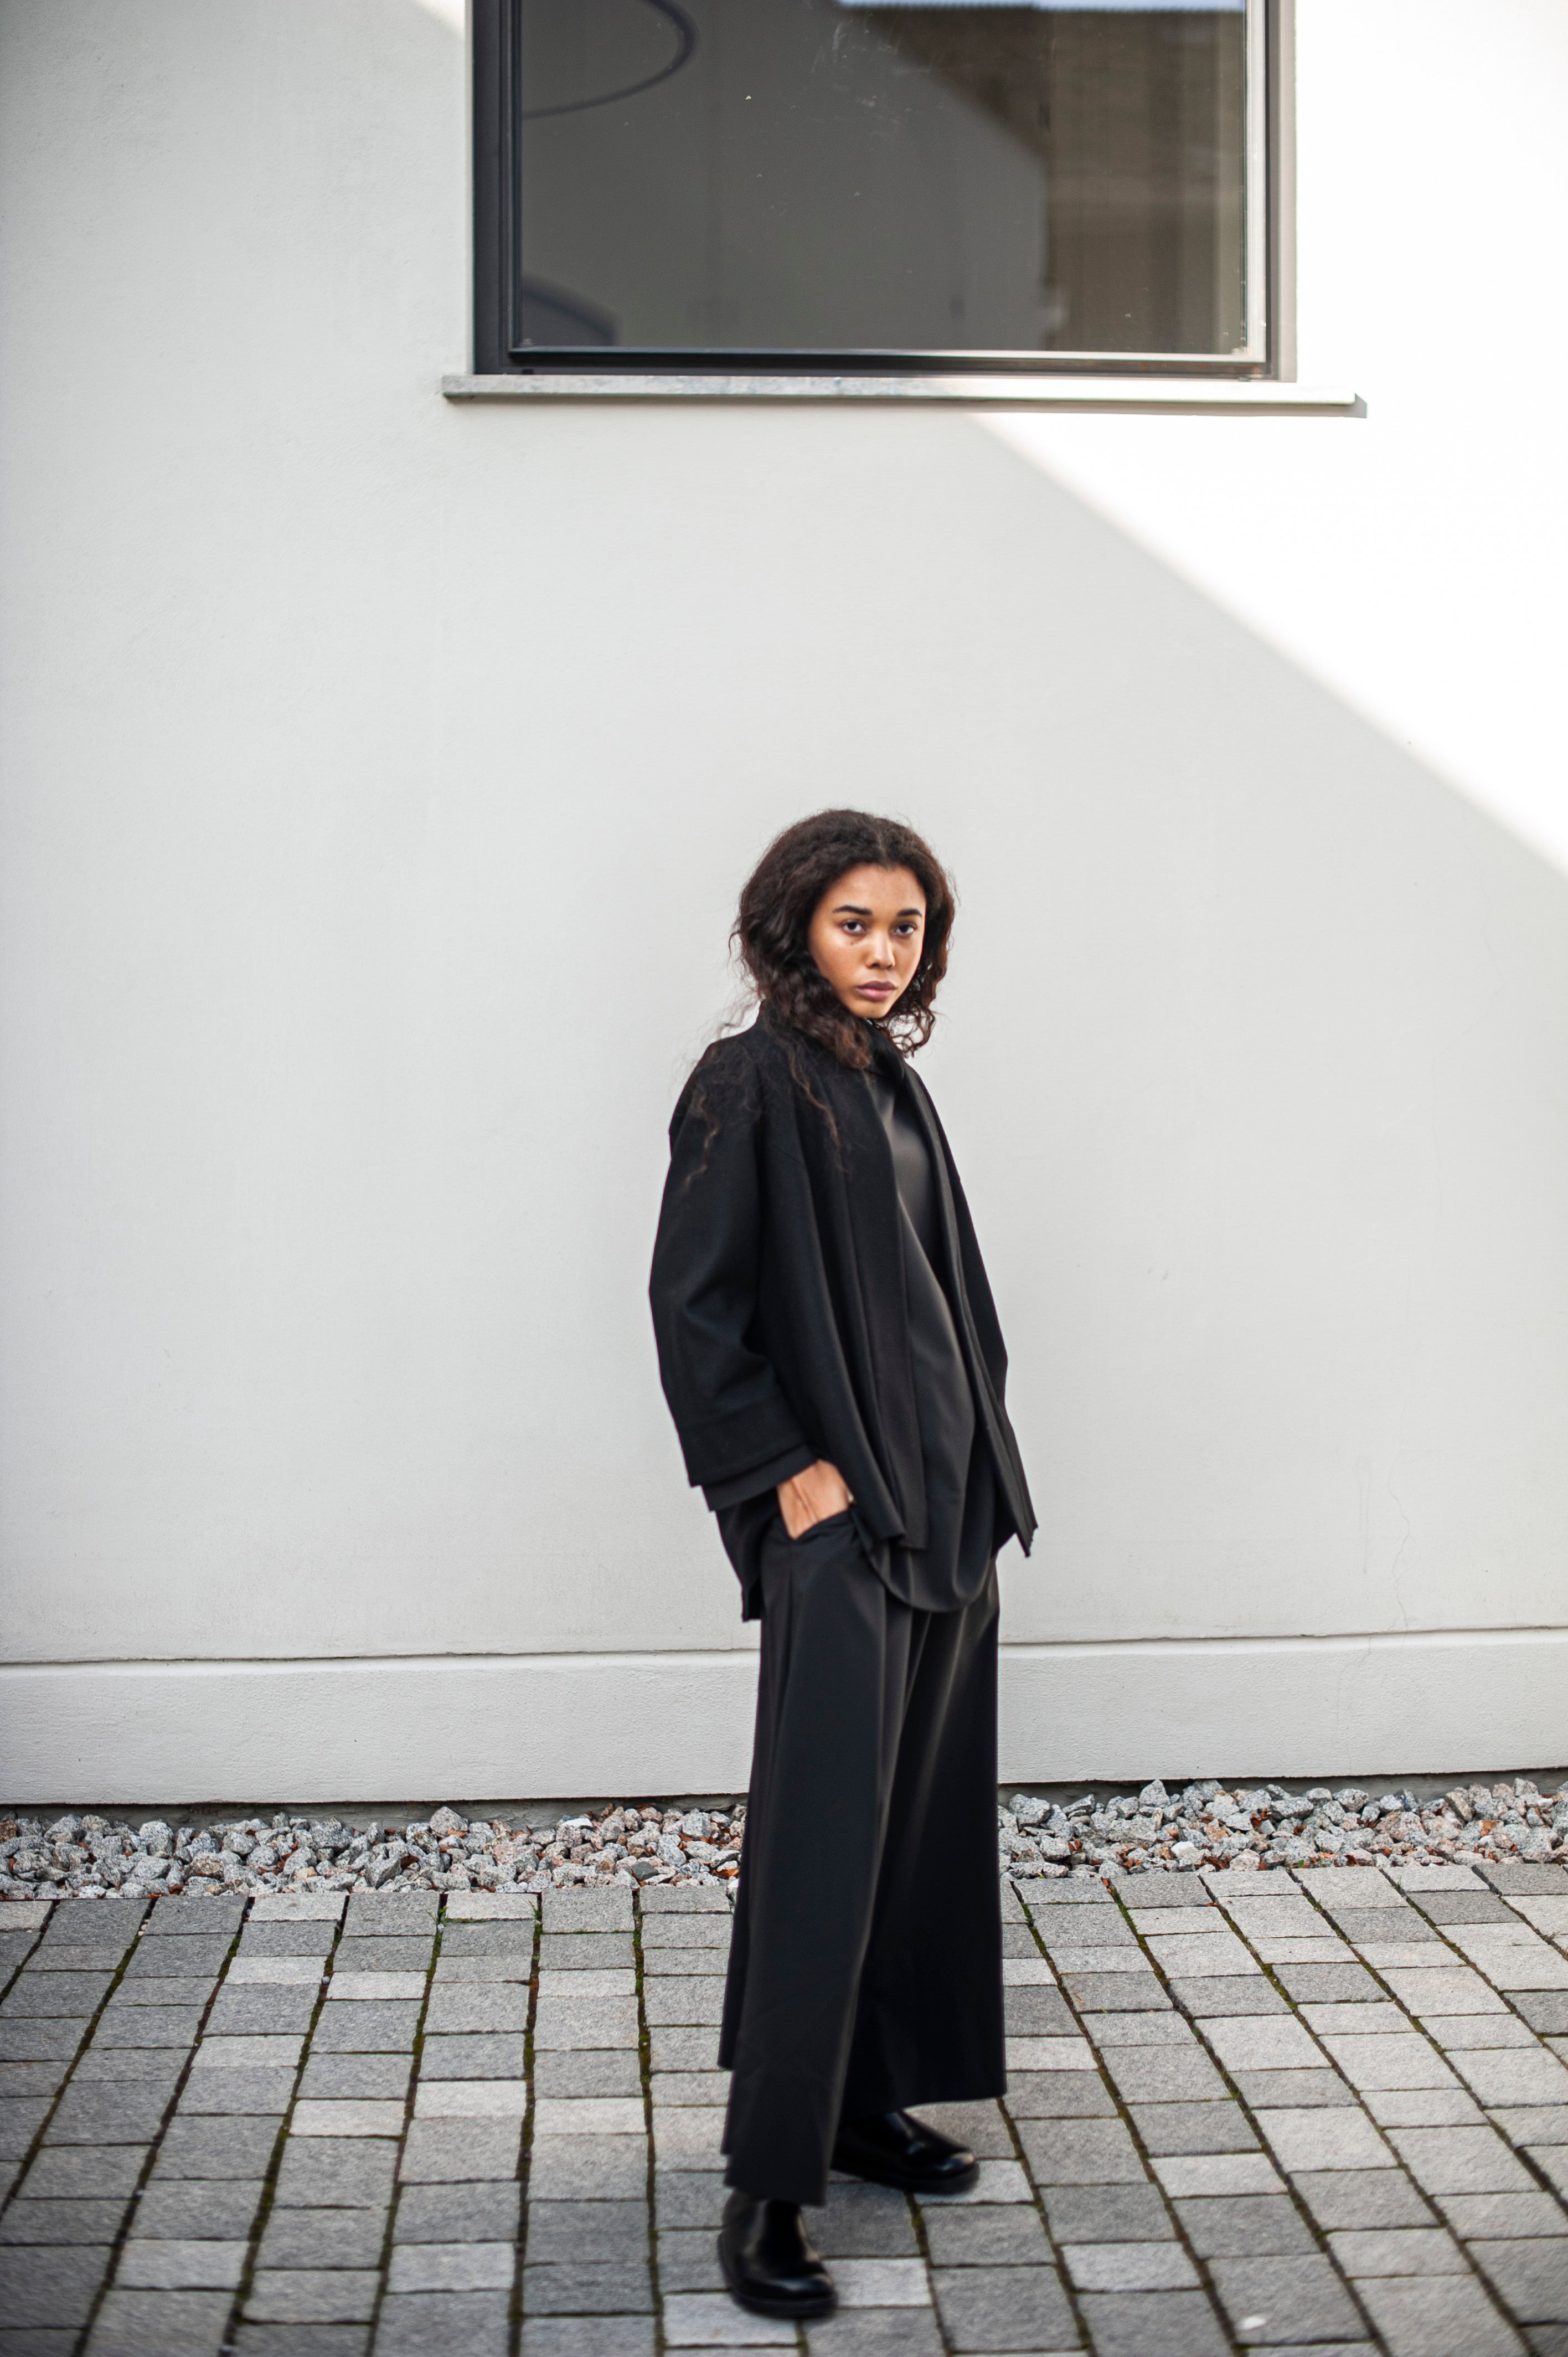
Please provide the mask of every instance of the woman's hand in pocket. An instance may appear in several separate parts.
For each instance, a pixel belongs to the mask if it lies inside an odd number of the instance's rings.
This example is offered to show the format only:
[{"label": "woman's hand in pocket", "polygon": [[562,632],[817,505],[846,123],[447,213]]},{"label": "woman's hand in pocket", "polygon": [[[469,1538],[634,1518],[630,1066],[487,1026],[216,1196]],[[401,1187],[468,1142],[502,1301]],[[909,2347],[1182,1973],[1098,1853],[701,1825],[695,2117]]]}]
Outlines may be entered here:
[{"label": "woman's hand in pocket", "polygon": [[828,1460],[822,1459],[777,1485],[778,1502],[789,1538],[800,1539],[819,1522],[844,1512],[854,1500],[839,1469]]}]

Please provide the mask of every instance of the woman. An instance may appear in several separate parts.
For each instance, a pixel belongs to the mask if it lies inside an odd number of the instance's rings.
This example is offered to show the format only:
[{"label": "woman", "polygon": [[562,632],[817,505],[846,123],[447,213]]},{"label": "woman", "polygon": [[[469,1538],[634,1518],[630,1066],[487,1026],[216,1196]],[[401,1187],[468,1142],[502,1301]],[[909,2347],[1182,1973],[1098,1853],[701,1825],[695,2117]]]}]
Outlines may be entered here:
[{"label": "woman", "polygon": [[758,1001],[755,1026],[708,1049],[678,1103],[650,1287],[662,1380],[693,1484],[702,1485],[763,1637],[752,1779],[719,2059],[733,2073],[725,2138],[729,2194],[718,2248],[727,2284],[745,2308],[801,2318],[832,2308],[832,2284],[804,2233],[800,2208],[824,2201],[829,2167],[909,2190],[960,2191],[976,2177],[973,2155],[908,2115],[909,2104],[992,2097],[1004,2089],[995,1804],[996,1548],[1015,1534],[1027,1551],[1035,1519],[1003,1396],[1005,1352],[970,1216],[935,1110],[905,1060],[929,1039],[955,908],[948,878],[923,840],[905,826],[851,810],[804,819],[774,842],[743,891],[735,937]]}]

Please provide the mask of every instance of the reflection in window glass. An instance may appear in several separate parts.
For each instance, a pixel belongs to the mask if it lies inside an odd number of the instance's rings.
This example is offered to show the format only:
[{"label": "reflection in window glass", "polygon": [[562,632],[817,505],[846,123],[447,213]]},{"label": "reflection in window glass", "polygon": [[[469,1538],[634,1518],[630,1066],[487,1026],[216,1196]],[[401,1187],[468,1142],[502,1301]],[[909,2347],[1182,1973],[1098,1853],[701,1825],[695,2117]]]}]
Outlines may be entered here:
[{"label": "reflection in window glass", "polygon": [[1237,354],[1247,349],[1246,15],[1243,0],[1207,6],[949,5],[931,0],[515,0],[517,224],[511,348],[716,352]]}]

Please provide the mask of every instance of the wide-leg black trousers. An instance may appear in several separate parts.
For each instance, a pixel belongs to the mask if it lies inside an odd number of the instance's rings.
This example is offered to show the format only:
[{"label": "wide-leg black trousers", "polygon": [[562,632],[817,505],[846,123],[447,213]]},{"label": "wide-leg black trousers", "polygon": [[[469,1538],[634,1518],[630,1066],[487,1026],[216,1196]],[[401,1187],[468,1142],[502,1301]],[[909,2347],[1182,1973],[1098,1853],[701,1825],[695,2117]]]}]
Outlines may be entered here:
[{"label": "wide-leg black trousers", "polygon": [[1000,1902],[995,1842],[997,1587],[993,1562],[976,1599],[953,1612],[928,1613],[895,1599],[868,1565],[847,1514],[824,1522],[793,1543],[778,1521],[762,1545],[762,1640],[755,1749],[719,2059],[734,2073],[725,2127],[726,2182],[757,2197],[817,2204],[823,2200],[839,2122],[919,2103],[988,2098],[1004,2091]]}]

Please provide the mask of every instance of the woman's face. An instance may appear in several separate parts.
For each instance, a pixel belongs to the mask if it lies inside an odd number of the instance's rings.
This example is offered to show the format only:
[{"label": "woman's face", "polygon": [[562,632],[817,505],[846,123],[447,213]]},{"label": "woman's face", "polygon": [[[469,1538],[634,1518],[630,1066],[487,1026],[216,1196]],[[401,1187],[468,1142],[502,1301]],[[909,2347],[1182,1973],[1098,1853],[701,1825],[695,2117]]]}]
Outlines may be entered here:
[{"label": "woman's face", "polygon": [[807,941],[814,962],[846,1007],[858,1016],[882,1017],[891,1009],[913,979],[922,952],[926,913],[925,895],[910,869],[864,865],[843,873],[821,898],[811,921]]}]

